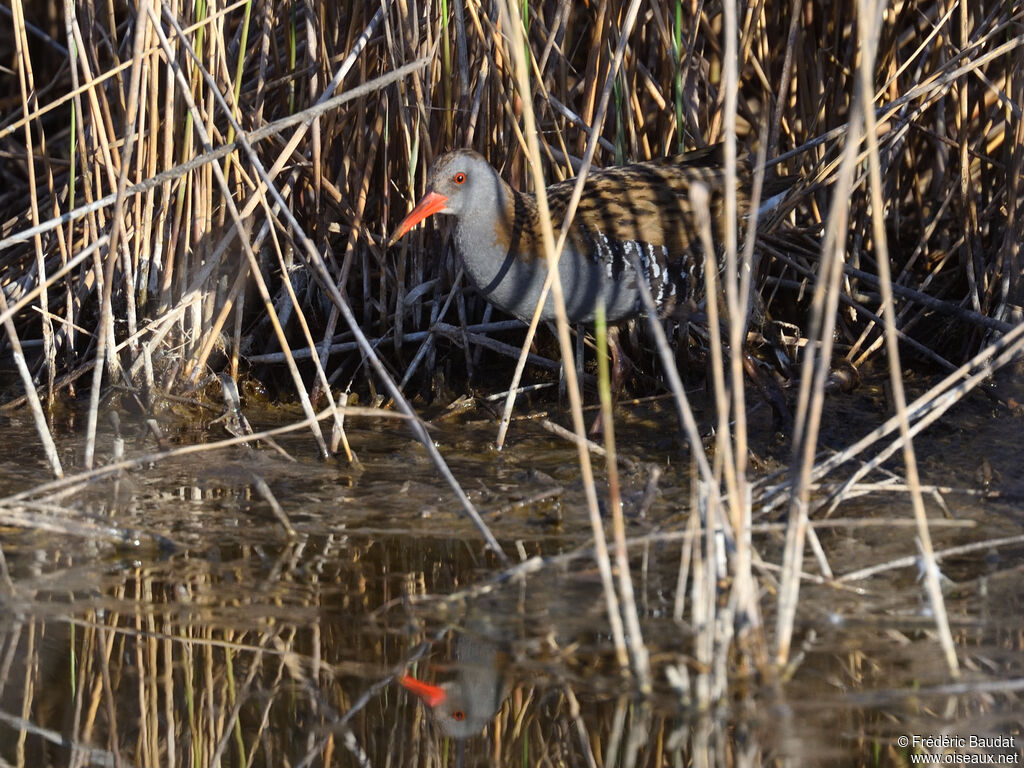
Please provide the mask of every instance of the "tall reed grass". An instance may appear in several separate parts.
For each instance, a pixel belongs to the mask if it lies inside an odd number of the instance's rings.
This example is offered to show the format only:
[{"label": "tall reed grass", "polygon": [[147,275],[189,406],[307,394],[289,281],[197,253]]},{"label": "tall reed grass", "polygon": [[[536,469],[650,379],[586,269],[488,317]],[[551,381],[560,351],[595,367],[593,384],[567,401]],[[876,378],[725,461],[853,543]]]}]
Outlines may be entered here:
[{"label": "tall reed grass", "polygon": [[[704,345],[717,412],[714,451],[707,455],[675,362],[674,341],[652,313],[645,332],[675,403],[693,461],[695,508],[682,550],[677,613],[698,628],[695,672],[675,669],[677,687],[692,705],[708,709],[727,695],[734,661],[771,679],[789,663],[805,551],[815,552],[814,511],[834,501],[811,492],[840,459],[817,456],[823,397],[838,359],[858,368],[884,358],[893,390],[894,418],[854,449],[866,465],[901,451],[925,569],[927,592],[950,673],[959,666],[943,610],[911,437],[998,368],[1020,360],[1021,325],[1024,6],[1011,2],[670,3],[365,3],[164,4],[36,6],[13,0],[5,33],[14,68],[1,81],[4,190],[0,194],[0,314],[13,377],[4,408],[30,408],[58,486],[64,470],[46,416],[57,397],[89,398],[89,444],[82,464],[93,467],[98,414],[114,386],[153,413],[170,398],[214,382],[216,373],[260,379],[302,404],[317,451],[327,456],[345,447],[343,390],[385,395],[428,448],[469,515],[476,512],[426,432],[409,399],[429,390],[439,370],[455,381],[479,375],[479,354],[520,354],[486,335],[507,330],[465,285],[446,240],[427,230],[386,249],[386,234],[420,194],[430,161],[448,148],[470,146],[485,154],[517,188],[535,190],[595,165],[650,158],[723,140],[731,173],[741,150],[800,180],[779,208],[757,224],[727,199],[724,222],[713,222],[706,201],[701,234],[722,233],[718,247],[708,246]],[[798,381],[789,479],[775,487],[749,477],[744,372],[747,340],[781,336]],[[640,637],[621,516],[614,519],[614,552],[608,554],[576,382],[573,346],[563,312],[557,334],[618,659],[645,691],[651,674]],[[787,508],[787,532],[773,628],[766,628],[751,538],[754,511],[775,505]],[[950,372],[946,381],[908,405],[900,363],[909,359]],[[499,559],[508,559],[481,519],[475,520]],[[559,232],[547,231],[545,253],[557,257]],[[614,462],[613,422],[605,417],[608,456]],[[315,411],[324,404],[332,431],[325,435]]]}]

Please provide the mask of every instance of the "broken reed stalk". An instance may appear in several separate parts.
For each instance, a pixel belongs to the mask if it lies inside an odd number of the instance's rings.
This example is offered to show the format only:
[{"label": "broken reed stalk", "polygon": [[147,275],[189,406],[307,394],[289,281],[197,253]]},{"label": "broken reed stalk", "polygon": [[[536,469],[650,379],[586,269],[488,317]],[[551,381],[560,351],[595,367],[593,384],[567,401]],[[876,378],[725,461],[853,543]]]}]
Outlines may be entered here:
[{"label": "broken reed stalk", "polygon": [[[999,338],[908,405],[905,411],[914,422],[906,438],[911,439],[939,418],[971,392],[1001,369],[1018,359],[1024,351],[1024,324],[1020,324],[1008,334]],[[874,444],[899,430],[899,416],[895,415],[846,448],[818,461],[812,472],[812,484],[817,484],[827,476],[849,461],[858,461],[860,465],[818,504],[829,516],[864,476],[877,469],[904,445],[904,437],[898,436],[868,459],[864,455]],[[770,513],[788,501],[789,482],[771,485],[771,477],[758,480],[758,505],[762,514]]]},{"label": "broken reed stalk", "polygon": [[[289,424],[247,435],[242,435],[208,443],[192,444],[136,456],[73,475],[66,475],[58,479],[39,484],[25,490],[0,498],[0,505],[12,505],[51,493],[66,493],[84,488],[91,482],[150,464],[180,456],[206,452],[239,445],[246,445],[308,428],[309,424],[304,419]],[[374,408],[363,408],[352,406],[337,406],[317,414],[314,418],[320,421],[339,418],[338,410],[350,417],[363,417],[375,419],[389,419],[410,420],[408,415]]]},{"label": "broken reed stalk", "polygon": [[55,477],[62,478],[64,474],[57,450],[37,392],[35,383],[29,370],[13,320],[9,316],[6,298],[0,289],[0,311],[5,317],[3,323],[12,352],[12,356],[24,389],[35,426],[47,460]]},{"label": "broken reed stalk", "polygon": [[[833,495],[830,507],[834,507],[843,497],[845,490],[886,461],[909,440],[935,421],[950,408],[1003,367],[1017,361],[1024,350],[1024,323],[1013,332],[1002,338],[916,400],[906,410],[916,420],[905,437],[900,435],[868,460],[861,459],[862,463]],[[824,477],[831,470],[852,458],[858,458],[870,445],[898,430],[900,417],[896,415],[844,451],[821,462],[815,469],[815,477]],[[971,375],[963,377],[968,370]]]},{"label": "broken reed stalk", "polygon": [[[30,100],[35,101],[35,89],[31,59],[27,56],[28,42],[23,7],[19,1],[11,4],[16,59],[18,67],[20,98],[23,113],[28,113]],[[44,288],[39,295],[44,360],[55,361],[56,357],[53,338],[53,326],[49,309],[48,291]],[[33,166],[28,171],[29,203],[33,220],[39,220],[38,190],[35,170]],[[36,268],[41,279],[47,274],[41,239],[37,237],[32,240],[36,261]],[[35,144],[30,125],[26,122],[23,127],[26,151],[29,157],[36,156]],[[47,403],[52,404],[54,395],[53,386],[54,381],[53,364],[48,367],[47,390]],[[60,472],[59,464],[54,468],[54,456],[43,438],[47,456],[56,473]],[[24,378],[21,370],[24,366],[20,349],[17,349],[19,374]]]}]

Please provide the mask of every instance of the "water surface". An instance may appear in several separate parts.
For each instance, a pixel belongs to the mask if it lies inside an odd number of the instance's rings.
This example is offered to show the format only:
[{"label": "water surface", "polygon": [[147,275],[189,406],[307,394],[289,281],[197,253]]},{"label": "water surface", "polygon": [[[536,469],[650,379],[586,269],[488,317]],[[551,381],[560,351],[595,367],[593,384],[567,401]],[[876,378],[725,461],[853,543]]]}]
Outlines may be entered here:
[{"label": "water surface", "polygon": [[[696,660],[691,607],[674,619],[684,532],[691,515],[690,465],[668,406],[658,402],[620,408],[618,434],[627,521],[634,589],[654,673],[654,691],[644,697],[616,661],[574,447],[544,430],[539,417],[516,422],[504,452],[492,451],[496,424],[484,410],[435,421],[434,440],[511,558],[529,565],[508,571],[486,547],[421,447],[398,422],[349,419],[346,430],[359,464],[318,460],[312,438],[301,432],[276,438],[293,461],[267,446],[226,448],[157,461],[46,497],[10,498],[49,479],[31,424],[20,412],[6,417],[0,461],[5,567],[0,636],[0,758],[13,765],[438,765],[457,758],[469,765],[701,765],[901,765],[916,751],[1020,756],[1023,620],[1021,580],[1024,473],[1016,447],[1018,426],[979,395],[917,442],[924,481],[944,487],[926,498],[936,550],[983,543],[942,561],[949,615],[963,674],[954,681],[945,665],[917,568],[899,562],[918,553],[907,493],[881,489],[843,502],[832,513],[833,527],[816,529],[832,579],[821,579],[821,564],[807,552],[793,665],[772,680],[747,667],[738,651],[725,660],[732,684],[707,712],[693,706],[692,686],[705,671]],[[489,667],[502,695],[482,732],[464,741],[448,739],[429,707],[396,683],[398,674],[455,684]],[[869,385],[830,401],[822,447],[839,449],[886,417],[884,399]],[[785,519],[781,508],[756,514],[753,541],[766,637],[770,643]],[[770,434],[768,417],[755,408],[753,444],[761,480],[788,460],[787,448]],[[222,439],[222,426],[168,418],[162,426],[169,445]],[[54,426],[68,473],[83,452],[73,412]],[[122,414],[125,456],[148,454],[157,448],[144,424]],[[257,430],[299,419],[290,409],[267,408],[246,414]],[[844,580],[844,574],[892,563],[867,578]],[[110,461],[114,435],[101,435],[100,459]],[[259,481],[279,503],[289,526],[275,515]],[[921,740],[942,736],[951,747],[923,747]],[[599,495],[605,499],[603,464],[597,460]]]}]

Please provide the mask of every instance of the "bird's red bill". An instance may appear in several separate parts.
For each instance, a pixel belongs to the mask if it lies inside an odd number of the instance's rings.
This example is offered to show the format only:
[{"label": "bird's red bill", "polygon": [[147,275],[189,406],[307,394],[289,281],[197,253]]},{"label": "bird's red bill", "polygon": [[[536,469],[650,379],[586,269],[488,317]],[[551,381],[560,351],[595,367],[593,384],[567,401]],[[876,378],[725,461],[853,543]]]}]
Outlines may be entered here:
[{"label": "bird's red bill", "polygon": [[398,679],[401,685],[424,701],[427,705],[433,708],[442,703],[446,697],[446,692],[440,687],[423,682],[407,675],[404,675]]},{"label": "bird's red bill", "polygon": [[402,221],[389,241],[389,246],[393,244],[415,226],[422,221],[435,213],[442,211],[447,206],[448,197],[430,189],[415,207]]}]

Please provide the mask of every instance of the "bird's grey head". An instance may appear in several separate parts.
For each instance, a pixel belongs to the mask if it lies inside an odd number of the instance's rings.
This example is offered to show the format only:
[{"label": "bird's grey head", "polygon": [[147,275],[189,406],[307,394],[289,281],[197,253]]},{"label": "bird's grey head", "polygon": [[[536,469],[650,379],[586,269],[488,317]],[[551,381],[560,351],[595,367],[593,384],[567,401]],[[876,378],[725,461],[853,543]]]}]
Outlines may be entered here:
[{"label": "bird's grey head", "polygon": [[467,689],[457,682],[443,684],[447,695],[444,701],[434,708],[433,717],[441,731],[447,736],[458,739],[465,739],[480,734],[493,719],[496,714],[491,702],[475,700],[473,689]]},{"label": "bird's grey head", "polygon": [[438,158],[432,167],[428,176],[428,187],[436,193],[446,198],[446,205],[440,212],[462,216],[487,208],[493,211],[502,187],[502,183],[498,174],[481,155],[471,150],[464,149],[450,152]]},{"label": "bird's grey head", "polygon": [[473,217],[494,220],[496,206],[504,204],[505,187],[500,177],[482,156],[470,150],[458,150],[443,155],[436,160],[428,176],[427,191],[414,208],[400,223],[388,242],[390,247],[415,226],[435,213],[453,214],[460,218]]}]

